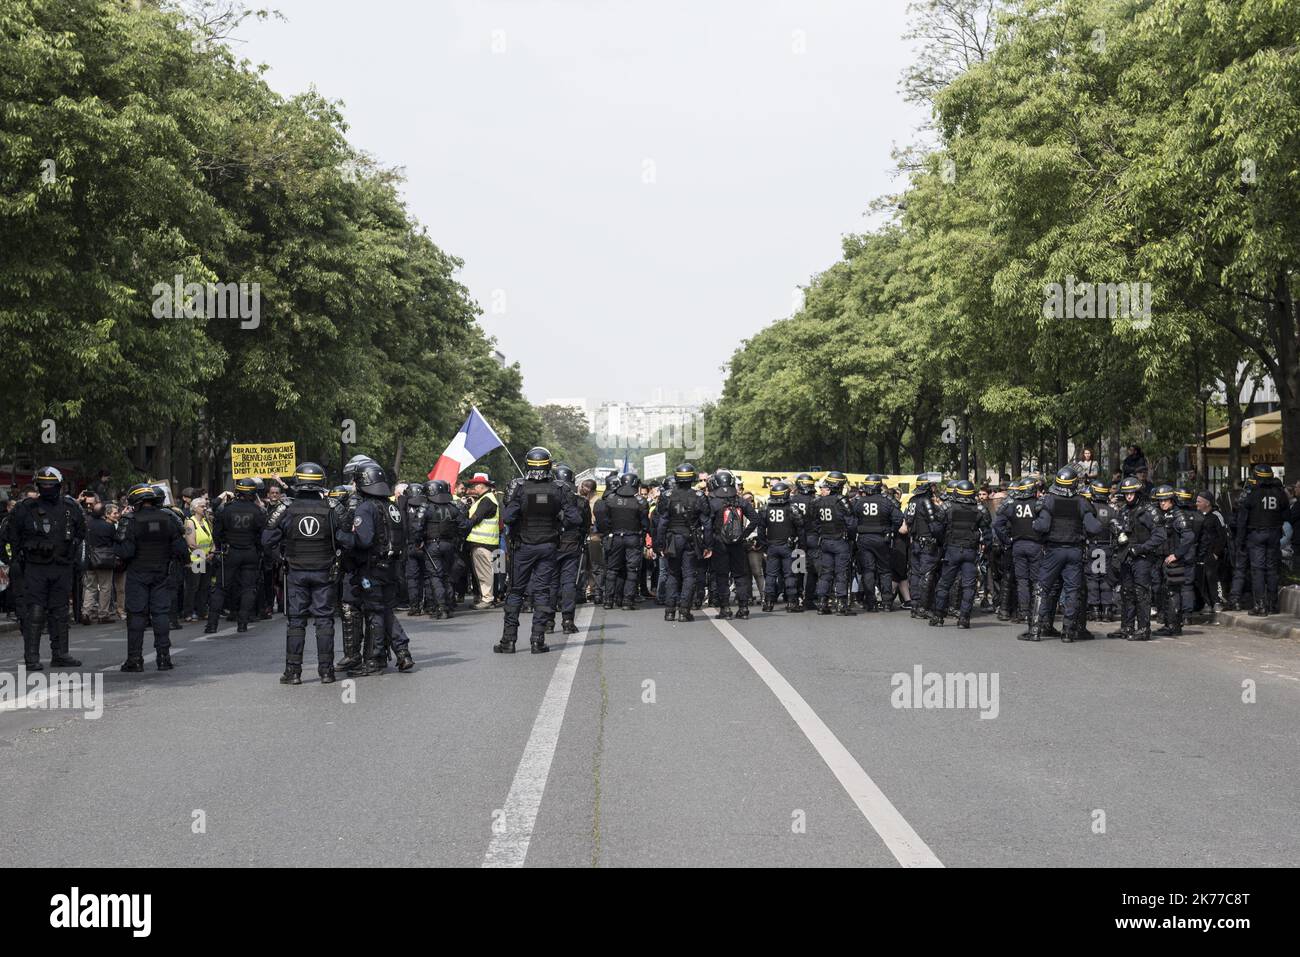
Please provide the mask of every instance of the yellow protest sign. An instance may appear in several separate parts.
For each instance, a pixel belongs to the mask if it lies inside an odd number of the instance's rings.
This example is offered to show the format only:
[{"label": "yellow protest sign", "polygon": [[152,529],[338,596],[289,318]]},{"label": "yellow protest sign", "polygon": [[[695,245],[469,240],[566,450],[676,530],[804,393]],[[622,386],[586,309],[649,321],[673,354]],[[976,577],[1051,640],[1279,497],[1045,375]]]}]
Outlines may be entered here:
[{"label": "yellow protest sign", "polygon": [[231,444],[231,466],[233,478],[257,477],[266,478],[293,475],[296,464],[296,442],[290,442],[263,444]]}]

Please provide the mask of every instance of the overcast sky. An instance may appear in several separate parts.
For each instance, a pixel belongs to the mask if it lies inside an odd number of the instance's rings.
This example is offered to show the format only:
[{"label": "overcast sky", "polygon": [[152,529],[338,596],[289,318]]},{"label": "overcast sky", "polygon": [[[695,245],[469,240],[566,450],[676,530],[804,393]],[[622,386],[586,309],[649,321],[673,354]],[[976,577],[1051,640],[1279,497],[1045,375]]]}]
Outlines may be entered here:
[{"label": "overcast sky", "polygon": [[904,0],[695,0],[688,2],[597,0],[374,0],[272,0],[289,22],[247,23],[239,53],[270,66],[268,82],[285,95],[310,88],[344,102],[350,140],[385,165],[405,167],[408,206],[437,244],[466,263],[459,277],[484,310],[481,322],[510,360],[521,362],[527,396],[536,403],[558,397],[648,401],[665,392],[720,391],[725,363],[739,341],[791,311],[795,288],[839,257],[840,236],[870,226],[864,214],[871,199],[898,189],[890,149],[912,142],[923,114],[901,100],[897,81],[909,59]]}]

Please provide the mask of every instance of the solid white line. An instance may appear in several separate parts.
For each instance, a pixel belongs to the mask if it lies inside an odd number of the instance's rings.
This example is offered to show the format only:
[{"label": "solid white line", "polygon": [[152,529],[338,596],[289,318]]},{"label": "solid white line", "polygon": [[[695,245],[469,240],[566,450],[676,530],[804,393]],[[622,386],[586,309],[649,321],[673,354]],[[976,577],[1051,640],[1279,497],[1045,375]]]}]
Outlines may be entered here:
[{"label": "solid white line", "polygon": [[572,685],[586,639],[587,630],[595,608],[587,604],[574,619],[579,631],[569,636],[556,665],[507,797],[501,819],[494,815],[492,826],[502,828],[499,834],[494,832],[483,861],[482,867],[522,867],[525,861],[556,748]]},{"label": "solid white line", "polygon": [[908,823],[852,755],[802,697],[764,656],[747,641],[728,621],[720,620],[711,612],[709,618],[776,696],[893,855],[904,867],[943,867],[942,863]]}]

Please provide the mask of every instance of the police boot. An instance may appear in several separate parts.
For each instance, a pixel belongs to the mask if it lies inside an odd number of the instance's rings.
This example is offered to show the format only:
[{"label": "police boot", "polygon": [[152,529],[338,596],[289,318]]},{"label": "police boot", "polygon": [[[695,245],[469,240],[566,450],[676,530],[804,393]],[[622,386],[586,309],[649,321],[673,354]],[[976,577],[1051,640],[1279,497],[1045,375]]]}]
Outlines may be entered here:
[{"label": "police boot", "polygon": [[23,631],[24,657],[25,666],[28,671],[40,671],[44,669],[40,659],[40,628],[33,626],[29,611],[29,616],[26,622]]},{"label": "police boot", "polygon": [[578,630],[575,623],[573,614],[567,614],[563,616],[561,629],[564,634],[576,634]]},{"label": "police boot", "polygon": [[1063,643],[1073,643],[1076,638],[1076,625],[1074,620],[1067,618],[1063,619],[1062,628],[1061,639]]},{"label": "police boot", "polygon": [[287,662],[285,670],[278,682],[287,685],[301,685],[301,663]]},{"label": "police boot", "polygon": [[1266,617],[1268,613],[1266,606],[1263,600],[1255,598],[1253,602],[1253,606],[1248,614],[1253,617]]},{"label": "police boot", "polygon": [[157,671],[164,671],[173,670],[174,666],[170,657],[170,649],[166,650],[158,651],[157,650],[155,660]]},{"label": "police boot", "polygon": [[123,664],[120,669],[121,672],[132,673],[139,673],[144,671],[143,658],[128,658]]},{"label": "police boot", "polygon": [[970,629],[970,617],[968,613],[959,613],[957,625],[960,629]]},{"label": "police boot", "polygon": [[825,597],[817,598],[815,606],[819,615],[830,615],[832,612],[829,606],[829,598]]},{"label": "police boot", "polygon": [[336,679],[334,666],[331,664],[318,667],[318,675],[321,684],[327,684],[334,683]]},{"label": "police boot", "polygon": [[454,617],[454,609],[453,604],[448,604],[441,609],[441,618],[450,619]]},{"label": "police boot", "polygon": [[1229,611],[1235,611],[1240,610],[1240,605],[1237,599],[1230,596],[1222,603],[1222,610]]},{"label": "police boot", "polygon": [[719,606],[717,618],[724,620],[732,619],[733,615],[729,606],[725,602]]},{"label": "police boot", "polygon": [[397,671],[404,673],[414,669],[415,663],[408,647],[404,647],[396,651]]},{"label": "police boot", "polygon": [[344,615],[342,619],[342,637],[343,657],[336,663],[335,668],[341,671],[349,672],[361,663],[361,655],[360,640],[356,627],[355,618]]},{"label": "police boot", "polygon": [[494,653],[509,654],[514,654],[517,637],[515,633],[503,633],[503,636],[497,644],[493,646]]},{"label": "police boot", "polygon": [[748,619],[750,616],[748,603],[741,602],[738,607],[735,618],[739,619]]},{"label": "police boot", "polygon": [[1089,603],[1087,610],[1087,621],[1097,621],[1100,617],[1098,606]]},{"label": "police boot", "polygon": [[1149,619],[1144,623],[1139,625],[1131,632],[1124,635],[1127,640],[1134,641],[1149,641],[1151,638],[1151,632]]},{"label": "police boot", "polygon": [[79,667],[83,664],[80,660],[63,653],[54,653],[50,663],[52,668],[67,667]]},{"label": "police boot", "polygon": [[1103,620],[1108,623],[1112,623],[1117,620],[1116,611],[1116,605],[1110,604],[1103,606]]},{"label": "police boot", "polygon": [[797,598],[792,600],[788,599],[785,605],[785,611],[788,613],[798,613],[803,611],[800,601]]},{"label": "police boot", "polygon": [[417,617],[424,614],[424,609],[419,603],[412,603],[406,614],[407,617]]},{"label": "police boot", "polygon": [[666,606],[664,613],[664,621],[676,621],[677,615],[677,610],[675,606]]},{"label": "police boot", "polygon": [[538,654],[545,653],[550,651],[550,646],[546,644],[545,640],[543,635],[532,635],[530,642],[530,650],[532,654]]},{"label": "police boot", "polygon": [[838,615],[846,617],[854,617],[857,613],[852,607],[852,602],[847,596],[838,600]]},{"label": "police boot", "polygon": [[1028,616],[1028,629],[1018,636],[1018,640],[1035,641],[1041,641],[1043,636],[1041,619],[1043,599],[1041,594],[1035,590]]},{"label": "police boot", "polygon": [[550,634],[554,632],[555,628],[555,622],[553,618],[545,624],[544,629],[544,634]]},{"label": "police boot", "polygon": [[237,633],[246,633],[248,630],[248,624],[245,622],[237,623]]},{"label": "police boot", "polygon": [[928,625],[932,627],[942,627],[944,623],[944,617],[941,611],[936,610],[929,616]]},{"label": "police boot", "polygon": [[761,611],[765,613],[771,613],[774,609],[774,601],[765,597],[761,605]]},{"label": "police boot", "polygon": [[446,613],[442,607],[440,606],[434,608],[432,615],[433,620],[441,620],[447,617]]},{"label": "police boot", "polygon": [[693,601],[691,607],[695,610],[702,610],[703,606],[703,597],[696,597]]},{"label": "police boot", "polygon": [[692,605],[684,605],[680,607],[677,620],[681,622],[693,622],[695,618],[692,612]]},{"label": "police boot", "polygon": [[607,598],[602,605],[604,609],[611,610],[615,607],[615,603],[612,598]]}]

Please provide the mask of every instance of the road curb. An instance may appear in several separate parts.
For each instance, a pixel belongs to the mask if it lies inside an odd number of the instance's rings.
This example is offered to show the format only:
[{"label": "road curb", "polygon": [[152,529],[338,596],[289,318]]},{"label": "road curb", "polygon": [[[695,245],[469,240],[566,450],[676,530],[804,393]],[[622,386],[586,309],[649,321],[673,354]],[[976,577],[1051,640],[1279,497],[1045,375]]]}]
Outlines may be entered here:
[{"label": "road curb", "polygon": [[1251,616],[1248,612],[1219,610],[1216,614],[1216,623],[1222,626],[1250,632],[1273,638],[1287,638],[1300,640],[1300,621],[1289,615],[1275,615],[1267,617]]}]

